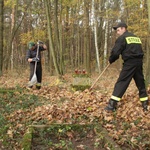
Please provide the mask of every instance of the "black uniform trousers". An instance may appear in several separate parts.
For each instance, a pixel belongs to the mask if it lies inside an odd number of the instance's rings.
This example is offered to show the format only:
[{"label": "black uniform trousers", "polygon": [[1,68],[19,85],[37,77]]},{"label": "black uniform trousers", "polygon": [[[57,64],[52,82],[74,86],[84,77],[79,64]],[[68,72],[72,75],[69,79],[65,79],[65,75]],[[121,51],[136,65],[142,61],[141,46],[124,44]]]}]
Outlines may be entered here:
[{"label": "black uniform trousers", "polygon": [[117,101],[121,100],[121,99],[123,95],[127,89],[132,79],[133,78],[137,87],[139,91],[139,96],[141,101],[144,101],[148,99],[146,90],[144,77],[143,72],[143,64],[141,59],[140,59],[136,61],[130,62],[124,63],[123,66],[122,70],[116,83],[114,89],[111,99],[117,100]]},{"label": "black uniform trousers", "polygon": [[[40,83],[42,82],[42,67],[41,62],[37,62],[36,73],[37,78],[37,82]],[[30,73],[29,82],[32,78],[34,73],[35,66],[35,62],[31,62],[30,65]]]}]

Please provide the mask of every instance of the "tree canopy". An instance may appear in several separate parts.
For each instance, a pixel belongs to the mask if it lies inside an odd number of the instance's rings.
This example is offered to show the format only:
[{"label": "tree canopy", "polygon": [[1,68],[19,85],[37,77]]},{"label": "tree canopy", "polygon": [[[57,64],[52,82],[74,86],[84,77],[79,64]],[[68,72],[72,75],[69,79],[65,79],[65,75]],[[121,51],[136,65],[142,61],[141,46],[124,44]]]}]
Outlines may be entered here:
[{"label": "tree canopy", "polygon": [[26,67],[25,55],[27,48],[27,43],[32,40],[36,42],[39,39],[45,42],[49,45],[48,54],[45,54],[44,64],[50,72],[59,75],[66,73],[69,69],[76,68],[84,68],[89,72],[98,70],[99,72],[105,66],[112,46],[113,46],[115,39],[115,35],[111,27],[119,21],[125,21],[128,25],[128,30],[135,33],[136,35],[141,37],[143,44],[143,48],[146,54],[147,47],[146,46],[148,34],[148,8],[146,0],[138,0],[134,1],[130,0],[77,0],[43,0],[39,1],[33,0],[6,0],[4,3],[4,33],[3,37],[4,41],[4,53],[0,55],[3,56],[3,70],[16,69],[19,67]]}]

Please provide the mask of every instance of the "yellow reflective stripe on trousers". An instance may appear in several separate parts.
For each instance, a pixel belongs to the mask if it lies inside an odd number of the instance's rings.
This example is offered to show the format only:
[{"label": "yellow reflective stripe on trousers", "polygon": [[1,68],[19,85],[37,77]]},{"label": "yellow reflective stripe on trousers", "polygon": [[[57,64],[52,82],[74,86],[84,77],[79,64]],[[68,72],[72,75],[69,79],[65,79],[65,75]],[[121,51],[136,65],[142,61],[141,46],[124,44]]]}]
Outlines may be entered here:
[{"label": "yellow reflective stripe on trousers", "polygon": [[120,101],[122,99],[118,97],[112,95],[111,98],[112,99],[118,101]]},{"label": "yellow reflective stripe on trousers", "polygon": [[144,101],[148,100],[148,97],[144,97],[139,99],[141,100],[139,101]]},{"label": "yellow reflective stripe on trousers", "polygon": [[41,83],[37,83],[36,86],[41,86]]}]

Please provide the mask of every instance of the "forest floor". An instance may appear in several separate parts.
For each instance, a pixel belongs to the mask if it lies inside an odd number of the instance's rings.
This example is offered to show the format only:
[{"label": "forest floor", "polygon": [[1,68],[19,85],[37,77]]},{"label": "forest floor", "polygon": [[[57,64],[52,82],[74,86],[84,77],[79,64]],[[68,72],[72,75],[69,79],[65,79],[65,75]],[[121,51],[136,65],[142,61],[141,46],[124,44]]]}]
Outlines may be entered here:
[{"label": "forest floor", "polygon": [[[42,130],[42,134],[39,130],[34,130],[35,133],[32,138],[35,137],[31,143],[31,147],[28,149],[37,150],[53,150],[51,149],[60,150],[82,150],[87,149],[94,150],[103,149],[101,150],[114,149],[105,141],[100,141],[103,137],[97,136],[95,128],[97,128],[97,124],[106,130],[104,137],[107,139],[111,138],[122,150],[150,150],[150,105],[148,112],[144,113],[141,106],[138,95],[138,91],[133,81],[131,83],[122,99],[118,104],[118,108],[116,112],[110,113],[106,112],[104,108],[107,104],[112,93],[114,85],[117,79],[119,72],[119,68],[113,65],[103,74],[103,75],[91,91],[87,89],[83,91],[74,91],[71,86],[73,78],[71,73],[64,75],[61,81],[58,80],[56,76],[50,76],[43,71],[43,79],[42,88],[39,90],[26,88],[29,74],[28,71],[8,73],[0,77],[0,150],[21,150],[23,145],[27,145],[21,142],[30,126],[42,127],[44,125],[48,125],[57,124],[57,131],[52,134],[53,128]],[[91,78],[92,84],[98,76],[98,74],[92,74]],[[53,146],[54,141],[50,142],[48,138],[50,136],[56,141],[60,141]],[[48,142],[45,147],[39,144],[43,139]],[[69,126],[67,125],[79,125],[83,129],[78,132],[77,127]],[[79,141],[79,136],[83,132],[84,136]],[[65,136],[61,137],[65,130],[66,132]],[[150,91],[148,87],[148,95]],[[35,139],[38,137],[42,139]],[[90,131],[88,130],[90,125]],[[51,131],[49,134],[48,131]]]}]

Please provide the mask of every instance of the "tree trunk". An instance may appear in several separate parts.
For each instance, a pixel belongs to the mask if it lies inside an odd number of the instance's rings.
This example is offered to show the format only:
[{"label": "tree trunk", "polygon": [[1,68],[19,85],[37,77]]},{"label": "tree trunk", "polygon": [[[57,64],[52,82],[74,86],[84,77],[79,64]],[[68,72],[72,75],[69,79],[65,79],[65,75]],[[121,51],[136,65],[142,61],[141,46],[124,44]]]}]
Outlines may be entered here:
[{"label": "tree trunk", "polygon": [[2,76],[2,72],[3,60],[3,11],[4,1],[2,0],[0,0],[0,76]]},{"label": "tree trunk", "polygon": [[58,26],[60,31],[59,32],[59,37],[60,51],[60,72],[62,76],[64,73],[64,63],[63,59],[64,61],[63,56],[63,46],[62,39],[63,41],[62,36],[62,0],[59,2],[61,2],[61,6],[60,17],[60,25]]},{"label": "tree trunk", "polygon": [[84,33],[85,37],[84,35],[84,66],[89,74],[90,72],[90,46],[89,48],[90,40],[89,41],[90,37],[89,30],[90,32],[89,23],[89,1],[85,0],[84,1],[84,9],[85,13],[84,11],[85,15],[84,13],[85,17],[85,24],[84,29],[85,27]]},{"label": "tree trunk", "polygon": [[[147,44],[146,59],[146,83],[147,85],[150,84],[150,50],[149,52],[150,48],[150,36],[148,36],[147,40]],[[148,30],[149,34],[147,35],[150,35],[150,0],[147,0],[148,15]]]},{"label": "tree trunk", "polygon": [[107,53],[108,45],[107,47],[108,35],[108,27],[109,29],[108,24],[108,10],[106,10],[106,14],[105,27],[105,36],[104,49],[104,58],[103,63],[104,61],[103,65],[104,63],[103,67],[105,68],[107,64]]},{"label": "tree trunk", "polygon": [[98,43],[97,30],[97,16],[95,12],[95,0],[92,0],[92,5],[93,17],[94,31],[94,37],[95,45],[96,55],[97,65],[98,71],[100,74],[100,65],[99,52]]},{"label": "tree trunk", "polygon": [[[11,48],[11,54],[10,61],[11,69],[13,69],[13,64],[14,50],[14,42],[13,39],[11,44],[10,42]],[[11,32],[12,34],[14,29],[15,23],[15,9],[13,6],[12,11],[12,15],[11,13],[12,18],[11,27]]]},{"label": "tree trunk", "polygon": [[51,8],[49,0],[45,0],[45,4],[47,17],[48,27],[48,31],[49,43],[49,47],[51,51],[52,52],[48,54],[52,54],[52,55],[54,66],[55,67],[57,76],[61,75],[60,74],[59,69],[57,62],[56,57],[54,50],[54,45],[52,35],[52,30],[50,18],[51,14],[50,16],[51,12],[50,14],[51,10],[50,8]]},{"label": "tree trunk", "polygon": [[13,41],[14,37],[15,25],[15,18],[16,12],[15,14],[16,10],[16,5],[14,4],[12,5],[11,20],[11,27],[10,34],[8,42],[8,53],[6,57],[6,63],[5,61],[6,65],[6,69],[8,70],[9,69],[9,65],[12,70],[13,68]]},{"label": "tree trunk", "polygon": [[[56,50],[58,53],[59,59],[58,57],[58,62],[59,66],[60,74],[63,75],[63,71],[62,64],[63,64],[62,59],[63,61],[62,57],[63,53],[62,55],[62,44],[60,40],[61,33],[60,35],[61,29],[60,31],[61,26],[59,25],[58,24],[58,0],[55,0],[54,3],[54,23],[55,37],[55,44]],[[61,13],[60,16],[61,18]]]}]

